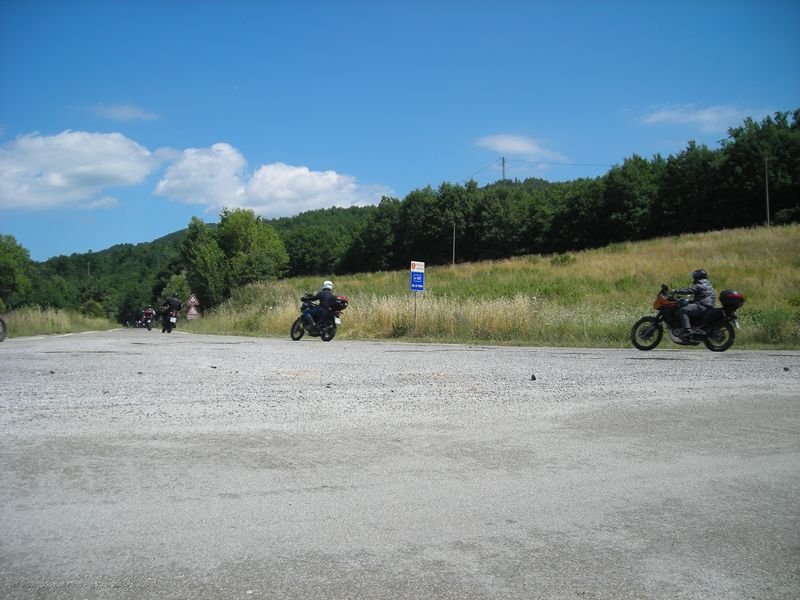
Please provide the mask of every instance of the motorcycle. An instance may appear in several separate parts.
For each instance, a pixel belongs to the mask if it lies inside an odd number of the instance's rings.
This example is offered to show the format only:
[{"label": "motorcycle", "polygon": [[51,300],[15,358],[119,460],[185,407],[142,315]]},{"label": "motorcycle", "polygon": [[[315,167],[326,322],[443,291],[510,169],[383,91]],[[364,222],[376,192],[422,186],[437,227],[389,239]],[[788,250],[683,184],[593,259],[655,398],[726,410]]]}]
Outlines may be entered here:
[{"label": "motorcycle", "polygon": [[305,312],[319,306],[319,304],[311,300],[312,295],[307,294],[301,297],[301,306],[300,310],[301,314],[293,323],[290,330],[290,338],[295,341],[300,340],[306,332],[313,337],[319,337],[324,341],[330,341],[336,336],[337,326],[341,324],[341,312],[347,308],[349,301],[347,297],[338,295],[336,297],[336,304],[332,307],[327,309],[328,313],[318,322],[315,321],[313,325],[307,325],[304,319]]},{"label": "motorcycle", "polygon": [[633,344],[637,349],[645,351],[655,348],[662,341],[665,325],[670,339],[675,344],[686,346],[696,346],[702,343],[710,350],[716,352],[723,352],[733,345],[735,338],[735,330],[739,328],[736,312],[744,304],[745,298],[740,292],[733,290],[724,290],[718,295],[722,308],[711,308],[701,315],[692,318],[690,334],[685,336],[677,309],[688,305],[688,300],[679,297],[673,292],[669,291],[666,285],[662,285],[653,305],[657,312],[657,316],[643,316],[632,327],[630,337]]},{"label": "motorcycle", "polygon": [[177,326],[177,311],[173,309],[165,310],[162,323],[162,333],[166,332],[169,333]]},{"label": "motorcycle", "polygon": [[8,335],[8,331],[7,326],[5,322],[1,317],[0,319],[0,342],[4,341]]},{"label": "motorcycle", "polygon": [[153,320],[152,316],[146,315],[145,315],[143,320],[144,324],[148,331],[152,331]]}]

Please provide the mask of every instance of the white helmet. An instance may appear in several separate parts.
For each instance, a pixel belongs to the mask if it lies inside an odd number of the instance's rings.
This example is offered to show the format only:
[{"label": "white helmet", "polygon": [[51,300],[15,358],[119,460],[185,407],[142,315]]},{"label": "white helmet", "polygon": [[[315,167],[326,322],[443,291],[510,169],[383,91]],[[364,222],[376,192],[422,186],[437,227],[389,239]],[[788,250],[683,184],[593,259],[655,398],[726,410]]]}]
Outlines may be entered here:
[{"label": "white helmet", "polygon": [[325,290],[332,290],[333,286],[333,284],[331,281],[327,280],[323,282],[322,289]]}]

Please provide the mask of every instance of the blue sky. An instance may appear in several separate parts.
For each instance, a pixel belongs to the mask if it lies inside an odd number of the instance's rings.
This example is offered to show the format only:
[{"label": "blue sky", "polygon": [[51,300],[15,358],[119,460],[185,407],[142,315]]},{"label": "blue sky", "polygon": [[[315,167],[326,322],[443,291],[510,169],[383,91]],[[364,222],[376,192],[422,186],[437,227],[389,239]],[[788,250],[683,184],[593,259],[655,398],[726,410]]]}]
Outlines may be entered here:
[{"label": "blue sky", "polygon": [[633,154],[648,157],[678,153],[692,140],[714,147],[748,116],[756,119],[800,107],[800,4],[794,0],[540,2],[494,1],[252,1],[238,0],[90,1],[0,0],[0,234],[13,235],[35,260],[154,239],[185,227],[193,215],[214,223],[222,207],[245,207],[267,217],[286,216],[317,208],[377,203],[383,195],[403,198],[413,189],[474,179],[482,186],[502,177],[500,158],[505,156],[507,178],[541,177],[553,182],[600,175]]}]

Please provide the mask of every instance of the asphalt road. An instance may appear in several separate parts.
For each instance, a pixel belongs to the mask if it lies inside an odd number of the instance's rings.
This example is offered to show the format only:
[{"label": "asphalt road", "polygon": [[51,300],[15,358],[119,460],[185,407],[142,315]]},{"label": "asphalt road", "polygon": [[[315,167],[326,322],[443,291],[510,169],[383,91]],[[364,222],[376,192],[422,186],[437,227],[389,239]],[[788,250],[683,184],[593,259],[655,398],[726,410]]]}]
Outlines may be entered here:
[{"label": "asphalt road", "polygon": [[661,349],[656,351],[523,348],[240,338],[123,330],[79,335],[8,339],[0,345],[0,598],[35,599],[352,599],[797,599],[800,592],[800,353]]}]

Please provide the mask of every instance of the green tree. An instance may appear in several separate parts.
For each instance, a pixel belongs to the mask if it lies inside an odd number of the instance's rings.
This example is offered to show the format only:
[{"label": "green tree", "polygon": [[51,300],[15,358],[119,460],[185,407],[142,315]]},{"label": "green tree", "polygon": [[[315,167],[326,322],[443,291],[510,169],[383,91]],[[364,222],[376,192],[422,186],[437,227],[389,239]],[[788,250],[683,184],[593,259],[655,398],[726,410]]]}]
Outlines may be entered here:
[{"label": "green tree", "polygon": [[472,210],[472,215],[469,221],[473,234],[470,238],[465,239],[465,249],[460,254],[467,260],[495,259],[520,254],[524,244],[525,226],[527,208],[523,200],[525,193],[518,187],[497,186],[477,194],[477,201]]},{"label": "green tree", "polygon": [[240,287],[252,282],[279,278],[288,270],[289,258],[282,240],[274,228],[261,218],[256,216],[252,210],[238,209],[233,210],[223,209],[216,233],[218,243],[227,261],[230,287]]},{"label": "green tree", "polygon": [[797,211],[800,207],[800,108],[791,114],[784,112],[766,118],[759,123],[748,117],[741,127],[729,129],[729,139],[722,141],[722,159],[719,171],[719,189],[721,201],[717,207],[721,226],[734,227],[767,222],[767,182],[769,190],[770,222],[776,213]]},{"label": "green tree", "polygon": [[375,211],[370,214],[362,228],[357,232],[342,259],[340,267],[342,271],[351,273],[360,272],[383,271],[399,267],[406,258],[398,255],[401,241],[399,237],[400,223],[400,210],[402,203],[398,198],[383,197]]},{"label": "green tree", "polygon": [[186,269],[186,279],[203,307],[214,307],[230,296],[232,290],[252,282],[276,279],[285,274],[288,268],[289,258],[282,240],[274,228],[250,210],[238,209],[225,209],[221,212],[219,225],[213,229],[194,216],[182,243],[180,252]]},{"label": "green tree", "polygon": [[27,250],[17,242],[13,235],[0,235],[0,300],[8,308],[12,308],[26,302],[32,289],[32,283],[30,275],[33,265]]},{"label": "green tree", "polygon": [[549,190],[549,200],[553,213],[550,228],[539,238],[543,240],[541,247],[543,252],[577,250],[604,245],[608,240],[606,198],[605,189],[606,178],[582,179],[555,185]]},{"label": "green tree", "polygon": [[226,298],[229,292],[226,270],[227,269],[226,258],[216,239],[214,232],[199,218],[193,217],[180,248],[181,257],[186,267],[186,277],[191,288],[197,295],[201,304],[206,307],[216,306]]},{"label": "green tree", "polygon": [[[178,273],[171,276],[167,286],[168,291],[161,300],[162,304],[168,294],[170,298],[174,293],[184,305],[192,293],[190,285],[186,276],[182,273]],[[184,310],[187,308],[185,305]]]},{"label": "green tree", "polygon": [[651,162],[639,156],[635,155],[624,161],[622,166],[614,166],[606,176],[605,193],[605,214],[599,220],[606,225],[607,237],[603,242],[631,241],[643,238],[650,234],[652,220],[651,212],[653,205],[657,203],[660,183],[665,164],[664,159],[657,155]]},{"label": "green tree", "polygon": [[707,218],[717,203],[717,174],[719,166],[719,152],[713,151],[703,144],[699,146],[692,140],[686,148],[676,156],[671,156],[667,159],[658,195],[658,200],[653,206],[653,234],[665,235],[708,230],[716,227],[715,223]]}]

